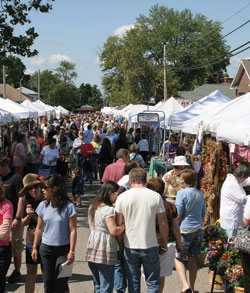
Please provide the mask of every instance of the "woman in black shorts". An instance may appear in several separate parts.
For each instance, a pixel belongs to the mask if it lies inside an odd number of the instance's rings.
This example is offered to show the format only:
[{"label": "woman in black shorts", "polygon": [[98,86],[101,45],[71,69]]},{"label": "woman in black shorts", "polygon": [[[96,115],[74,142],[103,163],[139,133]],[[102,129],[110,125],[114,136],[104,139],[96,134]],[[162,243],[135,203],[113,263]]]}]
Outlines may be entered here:
[{"label": "woman in black shorts", "polygon": [[25,203],[24,209],[23,209],[25,213],[22,219],[23,225],[28,225],[26,236],[26,261],[27,273],[25,285],[25,293],[33,293],[35,290],[35,283],[37,272],[37,266],[40,261],[40,257],[38,253],[38,261],[34,262],[31,257],[32,250],[34,238],[34,234],[37,223],[37,216],[35,210],[38,205],[43,199],[43,195],[41,191],[39,176],[36,174],[28,173],[23,179],[23,183],[24,187],[20,191],[21,196],[25,196],[24,205]]}]

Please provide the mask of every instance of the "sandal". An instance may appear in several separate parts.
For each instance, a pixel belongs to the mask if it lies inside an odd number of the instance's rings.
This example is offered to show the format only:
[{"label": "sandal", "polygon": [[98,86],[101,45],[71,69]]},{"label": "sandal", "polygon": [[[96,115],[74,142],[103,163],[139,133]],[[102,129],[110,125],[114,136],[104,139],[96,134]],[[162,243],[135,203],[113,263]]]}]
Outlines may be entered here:
[{"label": "sandal", "polygon": [[187,290],[180,292],[183,293],[192,293],[192,291],[190,287],[189,289],[185,289]]}]

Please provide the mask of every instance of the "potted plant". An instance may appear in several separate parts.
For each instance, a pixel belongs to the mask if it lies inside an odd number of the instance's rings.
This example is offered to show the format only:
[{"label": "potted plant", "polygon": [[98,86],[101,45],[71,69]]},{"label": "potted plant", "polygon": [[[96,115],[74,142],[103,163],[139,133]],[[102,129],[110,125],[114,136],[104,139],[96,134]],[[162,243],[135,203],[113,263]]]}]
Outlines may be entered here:
[{"label": "potted plant", "polygon": [[225,273],[225,278],[228,280],[229,284],[228,288],[230,287],[234,287],[234,293],[241,293],[245,292],[244,289],[244,274],[243,269],[241,265],[235,264],[235,265],[228,267]]}]

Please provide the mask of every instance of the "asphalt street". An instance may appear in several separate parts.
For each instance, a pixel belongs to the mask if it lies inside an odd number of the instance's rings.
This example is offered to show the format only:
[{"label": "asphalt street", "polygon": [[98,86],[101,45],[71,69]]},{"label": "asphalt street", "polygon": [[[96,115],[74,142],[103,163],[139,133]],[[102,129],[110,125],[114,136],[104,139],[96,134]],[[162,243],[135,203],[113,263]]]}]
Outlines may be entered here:
[{"label": "asphalt street", "polygon": [[[72,293],[85,293],[94,292],[92,276],[87,264],[84,260],[86,246],[89,230],[87,217],[87,213],[90,202],[94,197],[100,185],[95,181],[94,184],[91,188],[86,183],[85,190],[85,194],[82,198],[82,208],[77,208],[78,218],[78,235],[74,265],[73,274],[69,281],[70,291]],[[208,268],[204,267],[201,267],[198,272],[196,284],[196,291],[202,293],[210,292]],[[164,293],[181,293],[181,283],[175,270],[174,269],[172,276],[166,278]],[[26,273],[25,257],[25,253],[23,253],[23,258],[21,270],[22,277],[20,283],[16,284],[7,284],[6,289],[7,292],[25,293],[24,285]],[[39,266],[35,292],[40,293],[44,292],[43,287],[41,270]],[[142,281],[141,292],[147,292],[143,282]],[[10,275],[13,269],[13,265],[12,263],[7,275]],[[222,291],[214,290],[214,292],[224,292]],[[70,187],[69,189],[69,196],[70,194]]]}]

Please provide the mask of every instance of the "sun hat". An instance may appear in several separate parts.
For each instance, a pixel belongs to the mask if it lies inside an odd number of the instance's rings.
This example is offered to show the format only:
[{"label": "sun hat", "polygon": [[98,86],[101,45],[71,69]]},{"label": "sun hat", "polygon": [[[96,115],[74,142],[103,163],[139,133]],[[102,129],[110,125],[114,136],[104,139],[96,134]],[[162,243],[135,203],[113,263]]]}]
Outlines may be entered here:
[{"label": "sun hat", "polygon": [[29,173],[23,178],[23,187],[19,192],[19,194],[23,193],[27,188],[34,186],[41,183],[40,179],[39,181],[39,176],[37,174]]},{"label": "sun hat", "polygon": [[174,159],[174,163],[171,165],[176,166],[189,166],[189,163],[187,163],[186,158],[185,156],[176,156]]}]

